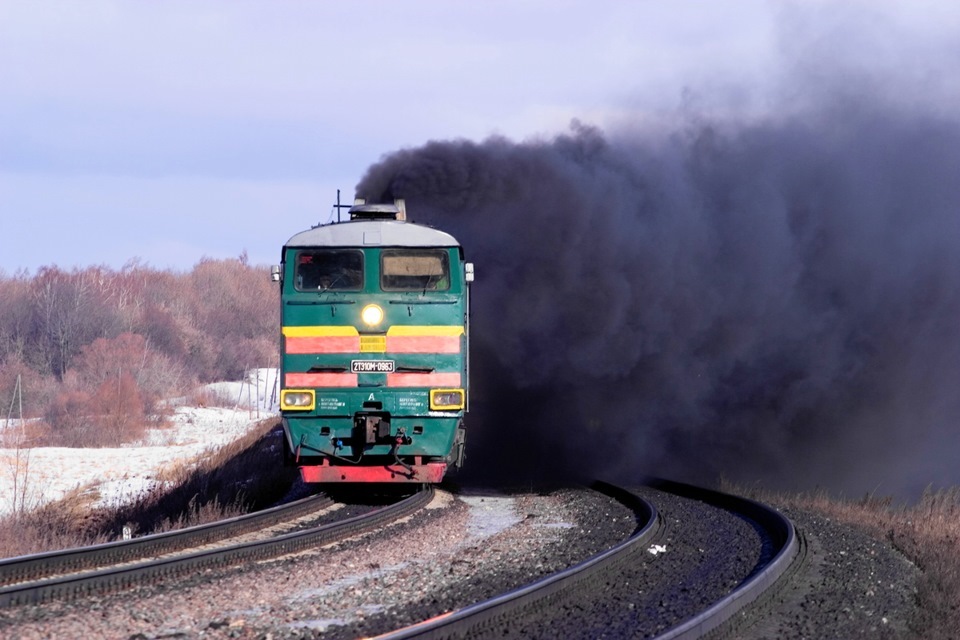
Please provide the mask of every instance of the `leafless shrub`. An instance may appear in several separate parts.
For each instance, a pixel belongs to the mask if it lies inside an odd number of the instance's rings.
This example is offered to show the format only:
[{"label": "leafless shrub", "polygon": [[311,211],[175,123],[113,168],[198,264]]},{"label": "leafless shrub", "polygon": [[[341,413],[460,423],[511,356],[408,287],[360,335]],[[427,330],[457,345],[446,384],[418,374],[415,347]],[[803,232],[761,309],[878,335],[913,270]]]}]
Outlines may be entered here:
[{"label": "leafless shrub", "polygon": [[201,502],[196,495],[179,513],[158,523],[150,533],[158,533],[175,530],[217,521],[242,515],[247,512],[240,499],[226,504],[221,504],[219,498],[215,497],[212,501]]},{"label": "leafless shrub", "polygon": [[[31,367],[28,363],[14,356],[10,356],[6,361],[0,360],[0,406],[3,412],[2,418],[6,418],[12,409],[18,415],[22,406],[23,417],[38,417],[43,415],[61,385],[54,375],[45,375]],[[19,377],[19,389],[17,382]]]},{"label": "leafless shrub", "polygon": [[16,441],[9,450],[0,456],[0,472],[7,476],[11,483],[11,490],[9,496],[4,496],[6,505],[11,513],[18,516],[29,512],[42,501],[42,488],[34,486],[30,479],[30,449],[22,446],[22,442]]},{"label": "leafless shrub", "polygon": [[92,446],[101,446],[106,443],[96,429],[96,424],[89,394],[81,391],[71,391],[67,390],[58,395],[48,408],[45,415],[45,419],[50,428],[50,435],[49,444],[55,446],[75,447]]},{"label": "leafless shrub", "polygon": [[[106,355],[141,355],[140,360],[124,363],[125,368],[133,367],[150,414],[151,398],[178,386],[184,388],[196,379],[204,381],[235,379],[247,368],[275,362],[279,319],[278,291],[264,268],[251,266],[244,256],[231,260],[203,260],[188,274],[150,270],[134,260],[118,272],[101,266],[66,271],[53,266],[43,268],[32,278],[23,273],[9,278],[0,273],[0,363],[24,365],[33,372],[63,380],[81,359],[106,365],[99,368],[103,377],[115,374],[119,364]],[[86,391],[91,393],[98,383],[90,382]],[[35,410],[38,415],[47,409],[46,403]]]},{"label": "leafless shrub", "polygon": [[114,338],[100,338],[83,348],[74,360],[75,364],[63,377],[62,390],[47,409],[46,418],[51,427],[50,443],[62,446],[109,446],[141,439],[147,427],[162,426],[167,411],[159,399],[180,393],[186,377],[183,365],[162,354],[152,351],[144,338],[136,334],[126,333]]},{"label": "leafless shrub", "polygon": [[124,333],[115,338],[107,339],[101,338],[84,347],[76,359],[74,367],[85,388],[98,388],[110,379],[118,380],[125,373],[134,379],[138,396],[145,406],[145,411],[149,413],[153,411],[159,399],[179,394],[188,378],[185,374],[183,364],[176,363],[167,356],[154,352],[143,335]]},{"label": "leafless shrub", "polygon": [[90,401],[99,435],[98,441],[114,446],[118,443],[134,441],[142,438],[146,431],[145,406],[140,388],[130,373],[121,373],[116,380],[106,380],[100,384]]},{"label": "leafless shrub", "polygon": [[108,538],[90,531],[86,525],[87,515],[83,509],[77,508],[78,502],[75,495],[68,495],[62,500],[42,506],[8,515],[0,518],[0,554],[3,558],[96,544],[106,542]]}]

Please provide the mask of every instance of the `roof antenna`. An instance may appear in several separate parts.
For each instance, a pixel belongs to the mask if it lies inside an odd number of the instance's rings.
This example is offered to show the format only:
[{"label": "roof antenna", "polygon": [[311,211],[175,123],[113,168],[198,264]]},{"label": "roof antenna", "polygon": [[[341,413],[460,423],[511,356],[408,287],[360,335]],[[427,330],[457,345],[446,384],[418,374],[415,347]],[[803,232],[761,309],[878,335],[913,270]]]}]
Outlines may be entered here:
[{"label": "roof antenna", "polygon": [[341,200],[340,196],[341,190],[337,188],[337,198],[336,203],[333,207],[336,209],[337,219],[337,223],[341,222],[340,213],[341,215],[341,209],[347,208],[348,210],[352,205],[347,205],[341,204]]}]

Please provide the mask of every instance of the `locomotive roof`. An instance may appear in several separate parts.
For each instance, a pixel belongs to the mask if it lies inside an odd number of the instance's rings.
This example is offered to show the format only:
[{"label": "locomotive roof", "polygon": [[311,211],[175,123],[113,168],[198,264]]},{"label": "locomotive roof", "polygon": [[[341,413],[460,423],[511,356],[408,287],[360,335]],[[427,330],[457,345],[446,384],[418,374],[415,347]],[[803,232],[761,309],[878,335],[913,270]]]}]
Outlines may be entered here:
[{"label": "locomotive roof", "polygon": [[430,227],[409,222],[390,220],[355,220],[318,226],[296,234],[286,242],[285,247],[345,246],[353,247],[376,246],[431,247],[460,247],[459,242],[449,234]]}]

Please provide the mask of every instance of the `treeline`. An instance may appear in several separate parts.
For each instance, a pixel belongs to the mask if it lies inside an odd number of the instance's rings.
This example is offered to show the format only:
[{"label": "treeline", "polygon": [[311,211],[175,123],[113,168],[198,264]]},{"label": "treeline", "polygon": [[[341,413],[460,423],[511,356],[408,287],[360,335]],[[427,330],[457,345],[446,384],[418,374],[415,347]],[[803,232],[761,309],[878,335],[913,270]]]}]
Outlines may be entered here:
[{"label": "treeline", "polygon": [[278,354],[278,291],[266,268],[249,265],[245,254],[238,259],[201,261],[188,273],[157,270],[133,261],[118,271],[99,266],[67,271],[51,266],[35,273],[0,277],[0,419],[23,416],[43,419],[31,422],[32,440],[54,445],[106,445],[136,437],[151,420],[163,420],[160,400],[188,393],[200,382],[239,379],[249,367],[276,366]]}]

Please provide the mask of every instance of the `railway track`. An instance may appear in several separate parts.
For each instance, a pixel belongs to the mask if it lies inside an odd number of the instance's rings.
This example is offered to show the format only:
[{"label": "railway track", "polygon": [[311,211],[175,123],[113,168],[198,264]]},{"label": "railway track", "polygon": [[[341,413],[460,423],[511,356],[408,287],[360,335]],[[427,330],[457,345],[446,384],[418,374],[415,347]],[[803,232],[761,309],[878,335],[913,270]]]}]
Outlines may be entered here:
[{"label": "railway track", "polygon": [[[102,594],[156,582],[192,572],[276,557],[333,542],[371,530],[415,512],[430,501],[434,492],[428,488],[400,501],[364,514],[333,523],[243,542],[231,542],[243,535],[314,514],[335,503],[325,496],[315,496],[263,511],[197,527],[88,547],[13,558],[0,563],[0,607],[47,602],[53,600],[70,600],[93,594]],[[197,551],[202,546],[213,547]]]},{"label": "railway track", "polygon": [[[694,500],[727,511],[751,523],[760,535],[762,551],[756,564],[748,576],[726,595],[695,615],[655,636],[657,640],[689,640],[703,637],[719,629],[726,623],[736,622],[736,617],[750,605],[775,593],[802,561],[805,553],[804,542],[791,521],[772,507],[738,496],[660,479],[651,479],[646,484],[650,487],[684,498]],[[728,624],[725,630],[732,631],[734,625]]]},{"label": "railway track", "polygon": [[[577,565],[531,584],[490,599],[378,637],[382,640],[396,640],[408,638],[462,638],[500,636],[547,637],[559,632],[557,626],[548,631],[543,622],[570,610],[590,609],[581,602],[591,590],[589,583],[615,583],[625,575],[624,569],[638,563],[638,555],[645,549],[653,551],[667,546],[654,544],[663,537],[665,528],[654,504],[636,494],[601,482],[595,487],[633,509],[637,519],[637,527],[629,539]],[[717,492],[662,480],[649,480],[647,486],[666,493],[703,503],[728,512],[750,523],[760,536],[764,548],[757,563],[746,577],[725,596],[711,603],[684,620],[656,633],[648,633],[639,628],[626,629],[626,635],[653,636],[660,640],[699,638],[715,630],[777,585],[779,579],[787,573],[801,555],[801,543],[791,522],[773,509],[749,500]],[[584,621],[572,620],[566,624],[565,636],[576,629],[582,637],[592,637]]]},{"label": "railway track", "polygon": [[[567,492],[564,504],[585,507],[584,519],[567,520],[532,501],[520,509],[527,534],[569,525],[565,552],[571,545],[588,550],[582,555],[563,553],[574,566],[550,575],[538,569],[544,563],[558,568],[568,563],[538,556],[537,542],[528,547],[513,534],[491,545],[492,559],[484,561],[483,541],[449,554],[450,536],[461,530],[468,542],[471,534],[448,524],[438,505],[457,505],[451,495],[438,492],[429,512],[347,547],[322,551],[322,561],[262,564],[262,571],[228,574],[237,581],[230,597],[198,612],[194,603],[217,599],[222,590],[196,584],[194,596],[164,590],[162,599],[106,598],[88,623],[97,628],[109,610],[111,630],[137,628],[141,620],[153,620],[153,630],[191,634],[243,625],[252,633],[298,633],[307,624],[331,638],[380,637],[628,637],[695,638],[714,630],[728,633],[742,606],[769,593],[797,556],[798,538],[788,522],[756,503],[660,480],[628,491],[600,483],[596,492]],[[187,564],[168,572],[162,563],[150,569],[154,576],[126,578],[112,572],[132,570],[135,574],[154,562],[140,559],[122,567],[100,567],[69,576],[50,576],[24,584],[9,584],[0,591],[3,604],[39,602],[115,591],[129,584],[151,583],[177,575],[187,579],[200,569],[220,566],[192,547],[185,553],[173,552]],[[71,622],[88,618],[78,606],[9,608],[0,615],[7,629],[22,625],[43,635],[71,635]],[[190,616],[175,625],[165,622],[178,607],[190,607]],[[408,562],[425,544],[432,544],[423,560]],[[459,526],[476,521],[460,507]],[[393,632],[401,619],[409,624],[429,616],[433,618]],[[287,547],[259,557],[282,555],[300,549]],[[230,551],[248,552],[244,545],[226,545]],[[26,587],[34,590],[12,595],[7,589]],[[528,551],[506,551],[513,543]],[[222,564],[244,563],[243,556]],[[329,577],[314,581],[318,571]]]}]

